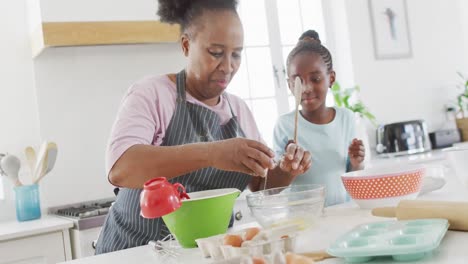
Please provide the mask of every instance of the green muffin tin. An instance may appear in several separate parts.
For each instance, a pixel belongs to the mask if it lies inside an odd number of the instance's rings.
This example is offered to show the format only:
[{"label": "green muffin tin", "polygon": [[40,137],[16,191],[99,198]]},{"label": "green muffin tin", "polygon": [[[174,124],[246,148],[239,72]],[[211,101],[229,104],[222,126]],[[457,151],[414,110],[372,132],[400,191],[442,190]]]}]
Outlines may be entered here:
[{"label": "green muffin tin", "polygon": [[344,258],[348,262],[354,263],[359,262],[366,262],[378,256],[390,256],[397,261],[412,261],[420,259],[433,250],[438,247],[447,230],[449,225],[447,219],[420,219],[416,220],[375,222],[367,224],[360,225],[336,240],[326,251],[331,255]]}]

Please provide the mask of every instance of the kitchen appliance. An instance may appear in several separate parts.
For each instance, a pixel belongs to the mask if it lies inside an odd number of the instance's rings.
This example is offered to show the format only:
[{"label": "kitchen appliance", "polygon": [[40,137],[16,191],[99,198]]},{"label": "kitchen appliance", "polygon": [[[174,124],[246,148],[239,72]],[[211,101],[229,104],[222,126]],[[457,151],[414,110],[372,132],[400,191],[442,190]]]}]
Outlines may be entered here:
[{"label": "kitchen appliance", "polygon": [[72,251],[72,258],[74,259],[92,256],[95,254],[95,250],[96,242],[100,233],[102,226],[115,198],[113,199],[107,199],[90,201],[82,203],[53,207],[49,208],[48,213],[71,220],[74,224],[73,228],[70,231],[70,235]]},{"label": "kitchen appliance", "polygon": [[456,129],[451,129],[449,130],[442,130],[429,133],[430,140],[432,145],[433,149],[438,149],[442,148],[451,147],[454,143],[458,143],[461,142],[461,135],[460,130]]},{"label": "kitchen appliance", "polygon": [[377,129],[377,142],[376,149],[377,153],[391,156],[404,155],[423,152],[431,150],[431,144],[426,123],[424,120],[411,120],[413,121],[408,121],[388,124],[381,126]]}]

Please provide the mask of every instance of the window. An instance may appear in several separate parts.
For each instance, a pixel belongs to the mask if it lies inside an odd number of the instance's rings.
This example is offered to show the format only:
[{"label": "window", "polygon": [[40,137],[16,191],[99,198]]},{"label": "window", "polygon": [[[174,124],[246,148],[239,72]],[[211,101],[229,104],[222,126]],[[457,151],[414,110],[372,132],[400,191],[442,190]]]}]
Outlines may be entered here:
[{"label": "window", "polygon": [[241,67],[228,88],[229,92],[237,95],[246,101],[254,116],[261,134],[268,145],[272,147],[273,129],[278,116],[292,110],[294,106],[291,94],[288,89],[285,62],[288,54],[295,45],[301,33],[309,29],[314,29],[320,34],[322,42],[326,42],[322,6],[322,0],[258,0],[252,1],[240,0],[239,13],[244,26],[244,48]]}]

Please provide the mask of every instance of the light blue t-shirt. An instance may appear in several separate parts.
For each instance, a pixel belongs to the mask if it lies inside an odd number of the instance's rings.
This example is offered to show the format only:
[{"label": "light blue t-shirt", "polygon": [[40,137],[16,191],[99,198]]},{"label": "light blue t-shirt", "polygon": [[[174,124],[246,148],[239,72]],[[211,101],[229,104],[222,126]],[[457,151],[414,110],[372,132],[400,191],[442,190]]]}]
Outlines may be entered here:
[{"label": "light blue t-shirt", "polygon": [[[321,125],[315,124],[307,121],[300,113],[298,119],[298,145],[311,152],[312,165],[310,169],[302,175],[297,176],[292,184],[324,184],[326,187],[326,206],[342,203],[348,201],[349,197],[341,181],[341,176],[347,171],[348,163],[348,148],[355,135],[355,124],[354,113],[348,109],[335,107],[336,113],[335,117],[330,123]],[[294,130],[294,120],[295,114],[294,111],[279,117],[274,130],[274,150],[278,158],[284,154],[287,141],[293,138]]]}]

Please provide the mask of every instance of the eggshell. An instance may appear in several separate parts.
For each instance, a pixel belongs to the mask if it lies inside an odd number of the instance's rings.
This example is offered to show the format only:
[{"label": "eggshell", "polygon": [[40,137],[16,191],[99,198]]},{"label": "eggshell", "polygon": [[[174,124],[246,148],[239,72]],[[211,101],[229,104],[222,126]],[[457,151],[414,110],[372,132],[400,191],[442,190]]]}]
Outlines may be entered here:
[{"label": "eggshell", "polygon": [[241,247],[243,240],[241,236],[237,235],[228,234],[224,236],[223,243],[225,245],[229,245],[235,247]]},{"label": "eggshell", "polygon": [[267,264],[267,262],[262,258],[253,257],[252,260],[252,264]]},{"label": "eggshell", "polygon": [[250,228],[245,231],[245,233],[244,237],[246,241],[252,240],[260,231],[260,228],[256,227],[252,227],[254,228]]}]

